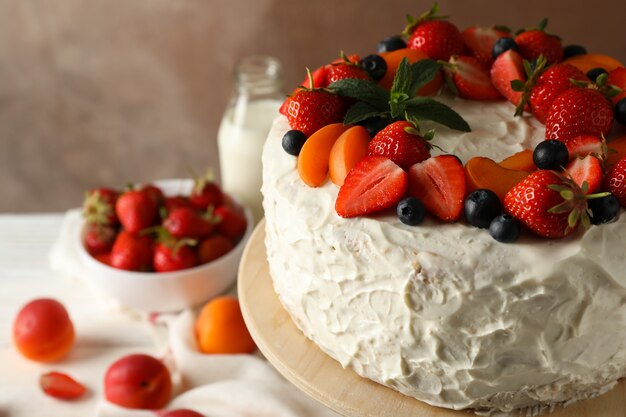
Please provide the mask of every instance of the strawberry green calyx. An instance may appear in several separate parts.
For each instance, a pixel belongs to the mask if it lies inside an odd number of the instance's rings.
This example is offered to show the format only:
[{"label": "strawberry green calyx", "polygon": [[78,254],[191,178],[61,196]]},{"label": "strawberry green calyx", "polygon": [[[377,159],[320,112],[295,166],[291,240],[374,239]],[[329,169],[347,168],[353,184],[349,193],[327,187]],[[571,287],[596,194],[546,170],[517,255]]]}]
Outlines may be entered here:
[{"label": "strawberry green calyx", "polygon": [[114,209],[112,205],[105,200],[98,190],[92,193],[87,192],[84,199],[82,214],[88,223],[99,225],[105,225],[112,214],[114,214]]},{"label": "strawberry green calyx", "polygon": [[545,17],[537,24],[539,25],[520,29],[516,32],[516,36],[524,32],[533,31],[537,30],[546,33],[545,28],[547,27],[548,23],[548,19],[549,18]]},{"label": "strawberry green calyx", "polygon": [[191,169],[191,175],[194,180],[193,193],[197,193],[197,194],[201,193],[204,188],[207,184],[215,181],[214,171],[209,167],[203,176],[199,176]]},{"label": "strawberry green calyx", "polygon": [[523,64],[524,70],[527,76],[527,81],[515,80],[511,80],[511,88],[515,91],[522,93],[519,103],[516,107],[515,116],[519,116],[523,114],[525,108],[528,104],[530,100],[530,95],[537,82],[538,79],[545,70],[548,62],[544,56],[540,55],[538,59],[532,63],[527,60],[523,60]]},{"label": "strawberry green calyx", "polygon": [[171,249],[173,254],[176,255],[181,248],[185,246],[196,246],[199,242],[195,239],[187,238],[177,239],[169,232],[165,228],[161,226],[156,226],[148,229],[144,229],[141,233],[143,235],[155,234],[156,236],[155,241]]},{"label": "strawberry green calyx", "polygon": [[406,15],[407,24],[401,35],[406,36],[410,36],[415,28],[422,23],[429,21],[436,20],[445,20],[450,16],[440,16],[436,14],[439,12],[439,5],[435,2],[430,10],[421,14],[417,19],[409,14]]},{"label": "strawberry green calyx", "polygon": [[570,82],[578,87],[594,89],[598,91],[602,94],[609,99],[615,97],[623,91],[620,87],[612,84],[608,84],[608,73],[603,73],[597,77],[595,82],[570,79]]}]

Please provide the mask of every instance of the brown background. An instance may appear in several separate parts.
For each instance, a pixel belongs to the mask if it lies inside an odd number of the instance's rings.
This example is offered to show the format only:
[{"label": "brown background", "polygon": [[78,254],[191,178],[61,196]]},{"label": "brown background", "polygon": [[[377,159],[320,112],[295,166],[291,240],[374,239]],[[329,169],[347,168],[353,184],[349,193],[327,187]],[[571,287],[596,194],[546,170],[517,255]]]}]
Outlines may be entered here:
[{"label": "brown background", "polygon": [[[245,55],[258,53],[275,55],[284,63],[289,88],[302,79],[304,66],[316,67],[336,57],[340,49],[363,54],[373,52],[379,39],[402,30],[405,12],[416,15],[431,6],[429,1],[400,1],[319,0],[311,1],[267,0],[0,0],[0,212],[63,210],[80,204],[84,190],[95,185],[116,185],[128,182],[185,176],[190,168],[200,171],[211,164],[217,167],[216,131],[230,92],[230,73],[235,62]],[[626,61],[626,4],[625,0],[571,1],[493,1],[439,1],[442,8],[461,29],[472,24],[503,23],[515,29],[537,23],[543,16],[550,16],[549,29],[569,43],[582,43],[591,51],[605,53]]]}]

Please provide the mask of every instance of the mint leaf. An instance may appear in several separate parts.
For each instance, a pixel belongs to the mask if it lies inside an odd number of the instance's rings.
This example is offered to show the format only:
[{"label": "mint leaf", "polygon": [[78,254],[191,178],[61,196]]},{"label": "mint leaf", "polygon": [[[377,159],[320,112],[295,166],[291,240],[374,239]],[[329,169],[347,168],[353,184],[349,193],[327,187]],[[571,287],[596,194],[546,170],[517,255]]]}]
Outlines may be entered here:
[{"label": "mint leaf", "polygon": [[359,122],[363,121],[371,117],[381,116],[385,114],[385,111],[381,112],[380,110],[369,104],[364,102],[357,102],[349,108],[344,118],[343,123],[345,125],[355,124]]},{"label": "mint leaf", "polygon": [[410,97],[414,97],[417,93],[419,89],[429,82],[433,80],[441,68],[441,64],[431,59],[424,59],[412,64],[411,63],[410,72],[411,72],[410,79],[411,83],[407,93]]},{"label": "mint leaf", "polygon": [[470,127],[462,117],[448,106],[444,104],[429,98],[415,97],[405,102],[407,117],[416,120],[430,120],[456,130],[467,132],[471,131]]},{"label": "mint leaf", "polygon": [[391,90],[391,98],[395,95],[402,94],[408,94],[411,86],[411,75],[412,77],[411,66],[405,56],[400,63],[396,72],[395,76]]},{"label": "mint leaf", "polygon": [[404,112],[405,108],[404,103],[411,97],[404,93],[392,93],[389,102],[389,107],[391,112],[391,116],[395,118],[401,116]]},{"label": "mint leaf", "polygon": [[328,88],[330,90],[339,96],[350,97],[366,103],[380,111],[384,111],[388,110],[390,97],[388,92],[383,88],[371,81],[358,79],[342,79],[331,84]]}]

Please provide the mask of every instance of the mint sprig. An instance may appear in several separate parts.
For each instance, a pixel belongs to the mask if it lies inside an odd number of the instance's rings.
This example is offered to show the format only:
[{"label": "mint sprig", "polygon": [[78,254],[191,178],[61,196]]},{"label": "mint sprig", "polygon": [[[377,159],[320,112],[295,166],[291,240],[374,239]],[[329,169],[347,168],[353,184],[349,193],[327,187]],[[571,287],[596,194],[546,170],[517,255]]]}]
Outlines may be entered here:
[{"label": "mint sprig", "polygon": [[344,119],[344,124],[354,124],[373,117],[386,117],[395,120],[408,120],[418,128],[421,121],[430,120],[456,130],[467,132],[472,130],[462,117],[448,106],[433,99],[424,97],[415,97],[419,89],[434,79],[441,68],[441,64],[429,59],[421,60],[411,65],[405,57],[398,67],[390,92],[371,81],[355,79],[345,79],[334,82],[327,88],[338,95],[357,99],[356,103],[350,107]]}]

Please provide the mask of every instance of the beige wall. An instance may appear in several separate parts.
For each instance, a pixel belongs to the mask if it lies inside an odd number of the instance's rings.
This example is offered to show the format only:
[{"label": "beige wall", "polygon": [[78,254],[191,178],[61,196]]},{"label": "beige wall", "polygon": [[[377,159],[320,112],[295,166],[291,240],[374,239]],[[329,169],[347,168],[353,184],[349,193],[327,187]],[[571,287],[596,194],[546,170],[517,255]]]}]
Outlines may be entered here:
[{"label": "beige wall", "polygon": [[[363,54],[373,51],[378,40],[402,29],[405,12],[417,14],[431,5],[425,1],[319,0],[315,1],[255,0],[0,0],[0,212],[60,210],[79,205],[85,188],[186,175],[188,167],[200,171],[209,164],[217,164],[215,137],[221,115],[229,94],[230,70],[237,59],[250,53],[274,54],[284,62],[289,87],[301,79],[304,66],[318,66],[335,57],[340,49]],[[592,51],[607,53],[626,61],[626,4],[625,0],[571,1],[491,1],[440,1],[442,8],[460,28],[475,23],[503,23],[515,28],[534,24],[546,15],[551,17],[549,28],[563,37],[565,43],[583,43]]]}]

